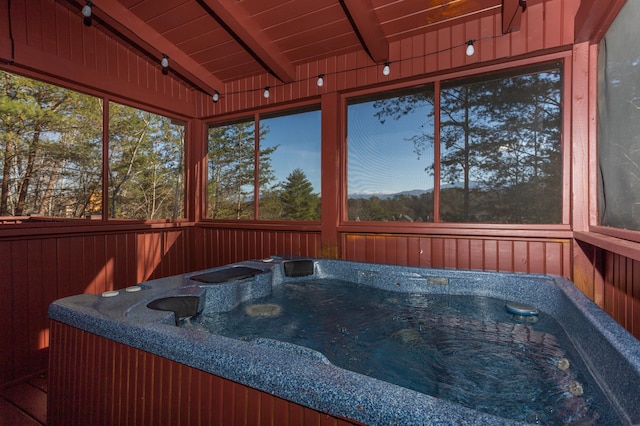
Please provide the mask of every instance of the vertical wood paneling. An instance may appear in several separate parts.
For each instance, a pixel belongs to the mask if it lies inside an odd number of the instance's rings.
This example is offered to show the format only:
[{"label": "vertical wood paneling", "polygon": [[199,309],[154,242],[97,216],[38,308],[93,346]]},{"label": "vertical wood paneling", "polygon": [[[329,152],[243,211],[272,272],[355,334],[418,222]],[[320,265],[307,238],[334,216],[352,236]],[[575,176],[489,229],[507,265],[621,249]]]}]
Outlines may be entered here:
[{"label": "vertical wood paneling", "polygon": [[0,339],[4,344],[0,345],[0,385],[46,369],[49,343],[47,312],[49,304],[59,298],[82,293],[100,293],[106,290],[128,287],[139,282],[135,264],[145,264],[145,273],[151,276],[167,276],[187,272],[193,269],[191,260],[185,247],[183,234],[186,230],[159,230],[151,231],[69,236],[65,235],[44,237],[36,236],[17,239],[0,239],[0,290],[4,296],[0,300],[0,312],[3,324],[0,333]]},{"label": "vertical wood paneling", "polygon": [[[450,27],[439,28],[425,34],[389,42],[389,59],[392,63],[390,76],[384,78],[381,74],[382,64],[374,65],[365,53],[349,53],[319,60],[311,64],[299,65],[296,70],[297,81],[288,85],[270,84],[278,86],[267,103],[294,101],[316,93],[315,80],[320,70],[325,69],[327,74],[325,91],[344,91],[396,80],[420,76],[425,73],[442,72],[472,64],[496,61],[569,45],[573,42],[575,13],[579,5],[580,0],[549,0],[528,6],[523,18],[520,31],[502,35],[502,19],[499,12]],[[259,89],[265,87],[269,76],[265,74],[227,83],[221,92],[223,96],[220,102],[213,104],[205,93],[193,93],[203,101],[196,103],[198,117],[205,117],[259,107],[266,104]],[[466,57],[464,44],[471,39],[476,40],[476,54],[471,57]],[[225,93],[235,93],[227,97]]]},{"label": "vertical wood paneling", "polygon": [[640,339],[640,262],[636,260],[599,248],[583,242],[576,242],[574,250],[574,270],[573,279],[577,286],[599,306],[637,338]]},{"label": "vertical wood paneling", "polygon": [[330,424],[335,425],[349,425],[354,424],[287,401],[277,397],[119,343],[52,321],[52,344],[48,390],[48,424],[69,426],[78,425],[148,425],[163,424],[180,425],[243,424],[247,425],[270,424],[288,426]]},{"label": "vertical wood paneling", "polygon": [[202,253],[198,265],[198,269],[204,269],[251,259],[260,259],[275,255],[291,255],[311,257],[320,257],[320,232],[308,232],[260,230],[200,228],[197,232],[202,232],[201,246],[193,249],[196,253]]},{"label": "vertical wood paneling", "polygon": [[[564,260],[569,254],[571,247],[570,240],[504,239],[451,237],[437,236],[395,235],[343,234],[342,256],[345,260],[443,268],[467,269],[493,271],[537,273],[551,273],[571,277],[570,264]],[[378,246],[384,247],[384,250],[376,250]],[[388,249],[394,247],[394,252]]]}]

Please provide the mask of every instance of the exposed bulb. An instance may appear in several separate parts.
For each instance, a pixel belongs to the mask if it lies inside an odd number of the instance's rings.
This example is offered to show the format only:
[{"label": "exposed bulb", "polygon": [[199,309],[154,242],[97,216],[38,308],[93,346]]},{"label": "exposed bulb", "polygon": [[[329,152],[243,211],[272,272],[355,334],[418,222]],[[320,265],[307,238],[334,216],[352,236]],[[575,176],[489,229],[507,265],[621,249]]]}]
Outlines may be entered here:
[{"label": "exposed bulb", "polygon": [[390,63],[388,62],[386,62],[383,69],[382,74],[385,76],[389,76],[390,74]]},{"label": "exposed bulb", "polygon": [[217,91],[216,90],[212,96],[212,99],[214,103],[217,103],[219,100],[219,92]]},{"label": "exposed bulb", "polygon": [[82,8],[81,12],[84,17],[86,18],[90,18],[92,14],[92,11],[91,2],[87,2]]},{"label": "exposed bulb", "polygon": [[169,60],[167,55],[163,55],[163,58],[161,60],[161,65],[163,68],[167,68],[169,65]]},{"label": "exposed bulb", "polygon": [[265,99],[268,99],[270,96],[269,86],[267,86],[264,91],[263,95]]},{"label": "exposed bulb", "polygon": [[318,77],[317,84],[318,87],[322,87],[324,84],[324,78],[323,80],[324,74],[320,74]]},{"label": "exposed bulb", "polygon": [[467,56],[473,56],[475,52],[475,50],[472,39],[467,42],[466,55]]}]

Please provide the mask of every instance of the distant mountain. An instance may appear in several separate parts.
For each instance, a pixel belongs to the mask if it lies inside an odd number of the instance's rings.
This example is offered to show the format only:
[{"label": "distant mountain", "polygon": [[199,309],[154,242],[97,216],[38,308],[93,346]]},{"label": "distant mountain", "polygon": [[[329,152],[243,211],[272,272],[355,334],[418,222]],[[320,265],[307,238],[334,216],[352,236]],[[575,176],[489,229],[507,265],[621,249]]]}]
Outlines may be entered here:
[{"label": "distant mountain", "polygon": [[[400,195],[414,196],[419,197],[420,195],[433,192],[433,188],[431,188],[426,190],[418,189],[411,190],[394,193],[357,193],[349,194],[348,198],[353,199],[368,199],[373,197],[377,197],[381,199],[388,199]],[[445,189],[458,188],[463,188],[464,184],[461,182],[455,182],[457,183],[442,185],[441,190]],[[471,188],[475,188],[478,186],[477,182],[471,182],[470,184]]]}]

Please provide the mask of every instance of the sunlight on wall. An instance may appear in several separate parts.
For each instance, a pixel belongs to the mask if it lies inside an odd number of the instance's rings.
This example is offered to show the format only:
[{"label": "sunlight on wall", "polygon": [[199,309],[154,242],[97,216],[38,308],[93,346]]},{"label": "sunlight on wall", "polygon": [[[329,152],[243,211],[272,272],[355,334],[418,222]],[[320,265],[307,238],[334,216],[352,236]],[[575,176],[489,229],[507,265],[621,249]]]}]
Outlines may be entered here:
[{"label": "sunlight on wall", "polygon": [[47,326],[47,328],[40,330],[38,334],[38,345],[37,350],[48,348],[49,346],[49,329]]}]

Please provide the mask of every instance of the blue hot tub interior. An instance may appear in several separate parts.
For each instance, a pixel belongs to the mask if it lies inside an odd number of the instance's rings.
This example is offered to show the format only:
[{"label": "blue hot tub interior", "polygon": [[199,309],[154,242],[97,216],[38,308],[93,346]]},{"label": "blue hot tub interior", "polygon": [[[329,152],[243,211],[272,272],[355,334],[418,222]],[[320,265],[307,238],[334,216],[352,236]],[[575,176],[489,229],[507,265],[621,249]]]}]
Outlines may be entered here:
[{"label": "blue hot tub interior", "polygon": [[[138,286],[105,296],[81,295],[59,300],[50,306],[50,317],[62,322],[279,396],[305,406],[369,424],[421,424],[438,422],[464,424],[513,424],[515,419],[499,417],[333,365],[323,353],[303,346],[265,337],[245,341],[209,333],[197,328],[176,327],[187,318],[228,312],[257,300],[266,302],[272,293],[288,285],[321,279],[336,279],[391,292],[423,296],[427,295],[475,296],[496,298],[508,304],[510,313],[527,323],[528,317],[539,312],[555,319],[569,337],[585,369],[593,376],[606,407],[591,407],[589,416],[575,418],[610,424],[640,424],[640,408],[636,402],[636,393],[640,385],[640,343],[585,297],[568,281],[560,277],[429,269],[327,260],[270,258],[142,283]],[[399,337],[410,342],[417,337],[408,330],[400,330]],[[526,417],[520,420],[535,422],[537,417]]]}]

